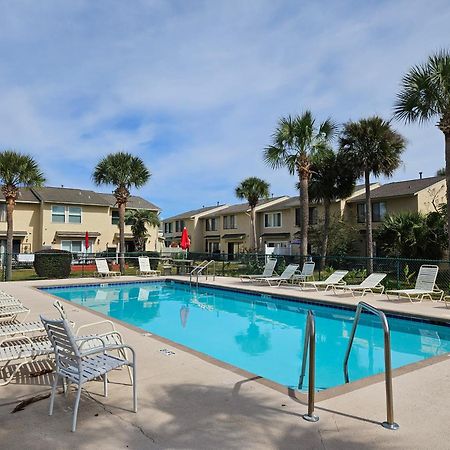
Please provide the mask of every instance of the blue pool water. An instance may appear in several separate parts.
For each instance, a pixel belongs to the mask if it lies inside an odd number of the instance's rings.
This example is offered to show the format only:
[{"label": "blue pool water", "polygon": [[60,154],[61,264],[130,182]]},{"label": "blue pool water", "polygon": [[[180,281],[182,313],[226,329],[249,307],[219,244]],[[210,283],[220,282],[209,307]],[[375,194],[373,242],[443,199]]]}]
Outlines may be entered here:
[{"label": "blue pool water", "polygon": [[[206,287],[191,287],[187,284],[171,282],[148,282],[98,285],[43,289],[54,295],[128,323],[283,385],[296,388],[301,366],[306,315],[309,308],[314,311],[316,319],[316,385],[318,389],[324,389],[344,383],[342,366],[355,311],[316,304],[303,303],[266,296]],[[389,316],[392,346],[392,363],[395,368],[450,351],[450,327]],[[364,313],[357,331],[349,363],[349,374],[352,381],[384,371],[383,352],[383,334],[378,318]],[[309,384],[306,378],[304,389]]]}]

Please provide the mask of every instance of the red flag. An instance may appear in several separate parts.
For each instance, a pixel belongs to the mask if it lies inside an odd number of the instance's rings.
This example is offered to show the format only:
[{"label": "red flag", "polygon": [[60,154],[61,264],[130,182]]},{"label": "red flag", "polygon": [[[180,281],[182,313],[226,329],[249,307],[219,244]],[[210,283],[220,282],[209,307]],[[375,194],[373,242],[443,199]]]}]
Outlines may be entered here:
[{"label": "red flag", "polygon": [[185,250],[189,249],[190,245],[190,241],[186,227],[183,228],[180,245],[183,250]]},{"label": "red flag", "polygon": [[85,243],[86,253],[90,245],[89,242],[89,236],[88,231],[86,231],[85,236]]}]

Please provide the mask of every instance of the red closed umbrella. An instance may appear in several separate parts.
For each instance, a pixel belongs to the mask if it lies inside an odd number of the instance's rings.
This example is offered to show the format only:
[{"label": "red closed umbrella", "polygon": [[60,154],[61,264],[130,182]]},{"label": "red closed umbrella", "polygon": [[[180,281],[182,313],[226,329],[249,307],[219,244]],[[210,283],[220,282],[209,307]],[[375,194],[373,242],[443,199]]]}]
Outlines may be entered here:
[{"label": "red closed umbrella", "polygon": [[180,245],[183,250],[188,250],[190,247],[190,241],[186,227],[185,226],[182,232]]},{"label": "red closed umbrella", "polygon": [[87,252],[90,245],[89,242],[89,236],[88,231],[86,231],[85,236],[85,244],[86,252]]}]

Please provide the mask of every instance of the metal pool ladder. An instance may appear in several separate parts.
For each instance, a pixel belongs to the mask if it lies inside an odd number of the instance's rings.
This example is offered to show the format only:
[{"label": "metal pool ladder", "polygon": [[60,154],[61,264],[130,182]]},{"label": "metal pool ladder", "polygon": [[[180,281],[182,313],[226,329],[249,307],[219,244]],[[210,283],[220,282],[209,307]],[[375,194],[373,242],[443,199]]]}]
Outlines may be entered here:
[{"label": "metal pool ladder", "polygon": [[358,324],[363,310],[366,310],[376,315],[380,318],[383,327],[384,335],[384,349],[385,371],[386,407],[387,405],[387,420],[382,423],[383,427],[391,430],[395,430],[399,429],[399,425],[394,420],[393,398],[392,381],[391,351],[390,338],[390,331],[388,322],[385,314],[380,310],[365,302],[359,302],[357,306],[355,317],[351,333],[349,342],[344,360],[344,372],[345,382],[349,383],[348,368],[348,362]]},{"label": "metal pool ladder", "polygon": [[301,417],[310,422],[317,422],[320,418],[314,414],[315,390],[315,343],[316,339],[315,326],[315,319],[313,311],[309,310],[307,315],[302,363],[301,371],[298,385],[298,389],[302,389],[305,374],[308,351],[309,346],[309,368],[308,401],[308,412]]},{"label": "metal pool ladder", "polygon": [[[206,275],[206,279],[208,279],[209,269],[209,268],[212,264],[213,273],[212,274],[213,280],[215,280],[216,270],[215,264],[215,260],[209,260],[211,261],[204,260],[196,267],[190,272],[190,285],[192,282],[192,277],[196,275],[196,283],[198,286],[199,280],[199,276],[201,275]],[[203,272],[206,270],[205,274]]]}]

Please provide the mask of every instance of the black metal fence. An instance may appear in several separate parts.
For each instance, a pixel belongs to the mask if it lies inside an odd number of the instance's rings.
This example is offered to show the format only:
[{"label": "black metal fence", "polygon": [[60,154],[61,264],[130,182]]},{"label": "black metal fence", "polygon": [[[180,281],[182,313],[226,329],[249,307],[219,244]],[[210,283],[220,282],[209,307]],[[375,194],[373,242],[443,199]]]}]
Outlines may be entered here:
[{"label": "black metal fence", "polygon": [[[319,256],[303,257],[296,255],[286,255],[280,256],[248,253],[236,254],[217,253],[217,254],[186,252],[168,254],[153,252],[137,252],[125,254],[125,275],[136,275],[139,269],[138,256],[149,256],[152,269],[158,269],[163,274],[185,274],[202,261],[214,259],[216,274],[220,276],[238,276],[242,274],[256,274],[262,272],[267,257],[277,258],[276,272],[281,273],[288,264],[293,263],[301,265],[307,260],[315,261],[315,279],[325,279],[333,270],[344,269],[349,271],[346,280],[349,284],[359,282],[367,276],[369,270],[372,266],[374,272],[382,272],[388,274],[383,283],[388,288],[406,288],[414,285],[420,266],[426,264],[439,266],[437,285],[447,293],[450,292],[450,261],[442,260],[414,259],[376,257],[371,260],[365,257],[353,256],[331,256],[323,257]],[[115,253],[110,254],[104,252],[88,254],[72,254],[70,277],[92,277],[96,269],[95,258],[106,258],[111,270],[119,270],[119,255]],[[29,280],[43,278],[38,276],[34,268],[32,257],[13,255],[13,263],[12,280]],[[5,281],[5,264],[6,258],[4,253],[1,257],[1,280]]]}]

